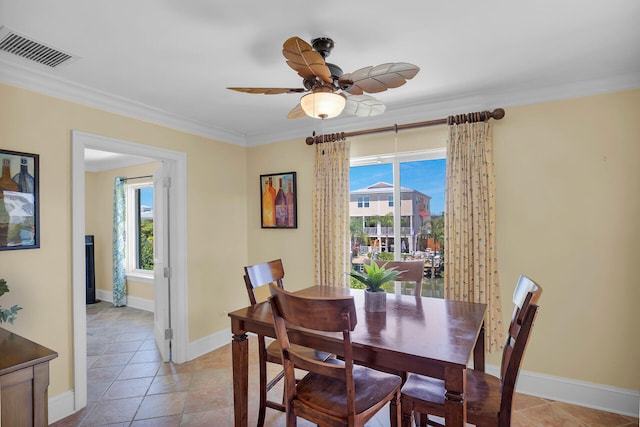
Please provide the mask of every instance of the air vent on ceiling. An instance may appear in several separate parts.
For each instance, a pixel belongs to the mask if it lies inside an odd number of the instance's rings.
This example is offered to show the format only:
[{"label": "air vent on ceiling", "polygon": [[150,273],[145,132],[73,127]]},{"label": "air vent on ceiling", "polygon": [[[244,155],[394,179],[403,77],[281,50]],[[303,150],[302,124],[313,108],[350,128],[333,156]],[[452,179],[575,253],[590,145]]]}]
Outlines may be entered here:
[{"label": "air vent on ceiling", "polygon": [[50,47],[19,34],[5,27],[0,27],[0,51],[8,52],[49,67],[56,67],[75,58],[70,54],[54,48]]}]

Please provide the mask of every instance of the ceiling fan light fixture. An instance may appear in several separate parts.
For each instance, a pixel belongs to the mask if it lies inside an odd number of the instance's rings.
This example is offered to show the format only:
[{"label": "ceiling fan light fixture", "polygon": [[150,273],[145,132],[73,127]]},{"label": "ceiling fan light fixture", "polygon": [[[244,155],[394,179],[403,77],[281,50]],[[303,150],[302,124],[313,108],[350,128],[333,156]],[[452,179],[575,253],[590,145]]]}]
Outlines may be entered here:
[{"label": "ceiling fan light fixture", "polygon": [[346,98],[333,92],[320,91],[316,91],[307,94],[302,97],[300,101],[301,107],[308,116],[321,119],[331,118],[340,115],[344,109],[346,104]]}]

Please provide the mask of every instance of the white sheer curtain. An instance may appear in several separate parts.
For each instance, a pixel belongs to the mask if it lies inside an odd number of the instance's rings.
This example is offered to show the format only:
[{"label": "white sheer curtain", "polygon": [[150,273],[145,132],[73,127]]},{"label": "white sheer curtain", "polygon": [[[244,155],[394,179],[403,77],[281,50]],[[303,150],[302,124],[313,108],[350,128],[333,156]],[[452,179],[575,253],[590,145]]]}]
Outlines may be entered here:
[{"label": "white sheer curtain", "polygon": [[488,304],[485,325],[486,349],[490,352],[498,351],[504,343],[504,334],[501,295],[498,274],[496,238],[496,200],[492,129],[491,122],[452,124],[449,128],[449,140],[447,145],[445,230],[445,298],[449,299]]},{"label": "white sheer curtain", "polygon": [[312,215],[314,258],[314,276],[316,285],[348,287],[350,266],[349,251],[350,232],[349,227],[349,201],[350,141],[335,141],[315,145],[315,159]]}]

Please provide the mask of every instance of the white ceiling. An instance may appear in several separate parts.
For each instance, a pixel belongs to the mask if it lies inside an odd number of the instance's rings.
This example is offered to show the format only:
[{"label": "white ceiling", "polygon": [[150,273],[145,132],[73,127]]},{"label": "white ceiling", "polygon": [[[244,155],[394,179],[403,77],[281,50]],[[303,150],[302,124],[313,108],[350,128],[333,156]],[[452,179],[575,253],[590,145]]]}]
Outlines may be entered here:
[{"label": "white ceiling", "polygon": [[99,172],[124,167],[139,165],[156,161],[153,159],[118,153],[85,148],[84,153],[84,159],[85,171],[90,172]]},{"label": "white ceiling", "polygon": [[[376,0],[311,2],[298,0],[216,2],[211,0],[0,0],[0,25],[23,36],[77,56],[76,60],[53,69],[1,51],[0,56],[0,81],[240,145],[253,145],[309,136],[312,131],[338,132],[426,120],[449,115],[640,87],[640,0],[585,1],[581,0],[542,0],[525,2],[509,0],[389,1]],[[346,72],[388,62],[408,62],[418,65],[422,70],[404,86],[373,95],[387,105],[387,112],[371,119],[344,115],[324,122],[306,117],[290,121],[285,115],[297,104],[300,94],[256,95],[229,91],[226,86],[271,87],[302,87],[302,79],[286,64],[281,52],[283,41],[294,35],[310,42],[314,37],[329,36],[336,42],[328,61],[337,64]]]}]

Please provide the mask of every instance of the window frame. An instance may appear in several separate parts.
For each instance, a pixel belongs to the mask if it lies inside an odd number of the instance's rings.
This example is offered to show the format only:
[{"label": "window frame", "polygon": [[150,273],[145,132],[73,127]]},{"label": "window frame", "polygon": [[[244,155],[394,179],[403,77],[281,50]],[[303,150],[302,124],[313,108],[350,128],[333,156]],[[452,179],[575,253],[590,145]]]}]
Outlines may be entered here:
[{"label": "window frame", "polygon": [[370,206],[370,196],[359,196],[357,199],[357,208],[369,208]]},{"label": "window frame", "polygon": [[135,238],[126,238],[126,277],[139,282],[148,283],[153,283],[154,275],[154,270],[146,270],[137,268],[138,262],[138,230],[139,224],[137,224],[137,190],[144,188],[150,188],[154,189],[154,182],[150,180],[148,181],[138,182],[130,184],[126,183],[126,230],[127,236],[135,236]]},{"label": "window frame", "polygon": [[[369,156],[355,157],[350,159],[350,167],[369,166],[379,164],[392,164],[393,174],[393,196],[394,200],[401,200],[400,177],[400,163],[428,160],[446,159],[446,147],[416,151],[392,153]],[[394,242],[401,242],[401,203],[394,204],[393,208],[394,226]],[[395,260],[401,260],[401,251],[394,251],[394,256]]]}]

